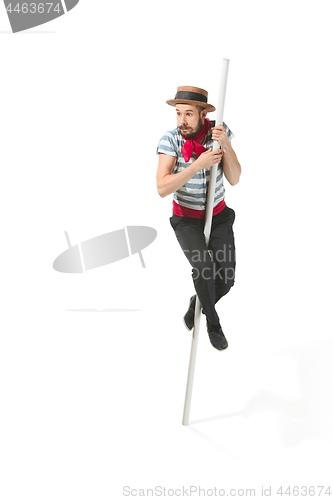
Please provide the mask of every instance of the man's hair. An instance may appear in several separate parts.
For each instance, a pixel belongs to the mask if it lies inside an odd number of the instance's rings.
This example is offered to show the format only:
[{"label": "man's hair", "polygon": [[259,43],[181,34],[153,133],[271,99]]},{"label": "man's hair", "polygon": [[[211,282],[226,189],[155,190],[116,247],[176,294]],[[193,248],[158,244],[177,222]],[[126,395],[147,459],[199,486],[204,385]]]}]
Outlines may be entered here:
[{"label": "man's hair", "polygon": [[205,108],[201,106],[197,105],[195,105],[198,110],[199,114],[200,116],[201,114],[201,113]]}]

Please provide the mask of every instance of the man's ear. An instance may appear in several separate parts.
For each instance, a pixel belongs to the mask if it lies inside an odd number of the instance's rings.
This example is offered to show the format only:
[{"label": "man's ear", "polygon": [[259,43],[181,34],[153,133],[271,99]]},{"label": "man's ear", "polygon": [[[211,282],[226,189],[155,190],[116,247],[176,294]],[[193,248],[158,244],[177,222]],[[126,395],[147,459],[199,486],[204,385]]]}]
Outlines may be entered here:
[{"label": "man's ear", "polygon": [[205,119],[207,116],[207,111],[205,108],[202,112],[202,119]]}]

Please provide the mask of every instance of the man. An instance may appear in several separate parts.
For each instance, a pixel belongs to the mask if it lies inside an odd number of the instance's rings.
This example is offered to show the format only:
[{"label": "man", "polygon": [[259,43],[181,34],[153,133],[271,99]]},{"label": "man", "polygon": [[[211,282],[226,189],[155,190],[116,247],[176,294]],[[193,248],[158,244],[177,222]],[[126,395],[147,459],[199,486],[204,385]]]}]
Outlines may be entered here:
[{"label": "man", "polygon": [[[167,104],[176,107],[177,128],[164,134],[158,144],[157,151],[159,158],[156,178],[158,194],[163,197],[173,193],[173,211],[170,222],[181,247],[192,267],[192,278],[203,312],[206,316],[208,335],[213,346],[220,351],[228,347],[215,307],[216,302],[230,290],[234,283],[235,265],[235,250],[233,228],[235,213],[231,208],[226,206],[224,198],[225,191],[223,181],[223,174],[231,185],[237,184],[241,173],[241,167],[229,140],[234,136],[226,125],[216,126],[206,118],[208,112],[214,111],[215,107],[208,103],[208,93],[199,87],[178,87],[175,99],[167,100]],[[206,202],[210,177],[210,167],[218,163],[211,232],[208,248],[205,242],[204,230]],[[193,329],[196,294],[190,298],[189,308],[184,317],[184,324],[189,330]],[[212,150],[214,140],[220,144],[220,149]]]}]

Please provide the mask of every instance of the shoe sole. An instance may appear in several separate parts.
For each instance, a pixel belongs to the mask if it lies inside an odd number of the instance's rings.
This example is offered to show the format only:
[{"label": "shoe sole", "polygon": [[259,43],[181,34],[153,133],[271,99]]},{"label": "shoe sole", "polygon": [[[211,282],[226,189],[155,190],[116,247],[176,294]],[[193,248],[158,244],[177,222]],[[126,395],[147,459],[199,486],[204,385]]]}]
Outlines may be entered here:
[{"label": "shoe sole", "polygon": [[185,328],[189,331],[193,330],[189,328],[188,327],[185,322],[184,318],[183,317],[183,321]]},{"label": "shoe sole", "polygon": [[[183,321],[183,322],[185,326],[188,331],[190,331],[194,328],[190,329],[189,329],[185,322],[185,316],[184,314]],[[189,309],[191,301],[191,299],[189,300],[188,309]]]},{"label": "shoe sole", "polygon": [[226,348],[222,349],[217,349],[216,347],[212,346],[213,347],[220,352],[225,351],[227,348],[228,350],[229,344]]}]

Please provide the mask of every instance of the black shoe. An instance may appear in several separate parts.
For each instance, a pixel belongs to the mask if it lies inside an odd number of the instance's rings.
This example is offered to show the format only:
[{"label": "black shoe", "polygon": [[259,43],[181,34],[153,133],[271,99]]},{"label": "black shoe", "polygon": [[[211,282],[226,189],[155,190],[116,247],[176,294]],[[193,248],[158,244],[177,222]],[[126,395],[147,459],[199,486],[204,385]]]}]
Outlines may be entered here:
[{"label": "black shoe", "polygon": [[189,331],[193,329],[194,325],[195,303],[196,305],[196,295],[193,295],[190,300],[189,303],[188,311],[186,313],[183,318],[184,324],[185,326]]},{"label": "black shoe", "polygon": [[223,350],[227,348],[228,344],[227,340],[224,335],[221,327],[220,324],[216,325],[211,324],[207,319],[207,329],[210,341],[213,346],[214,347],[219,350]]}]

